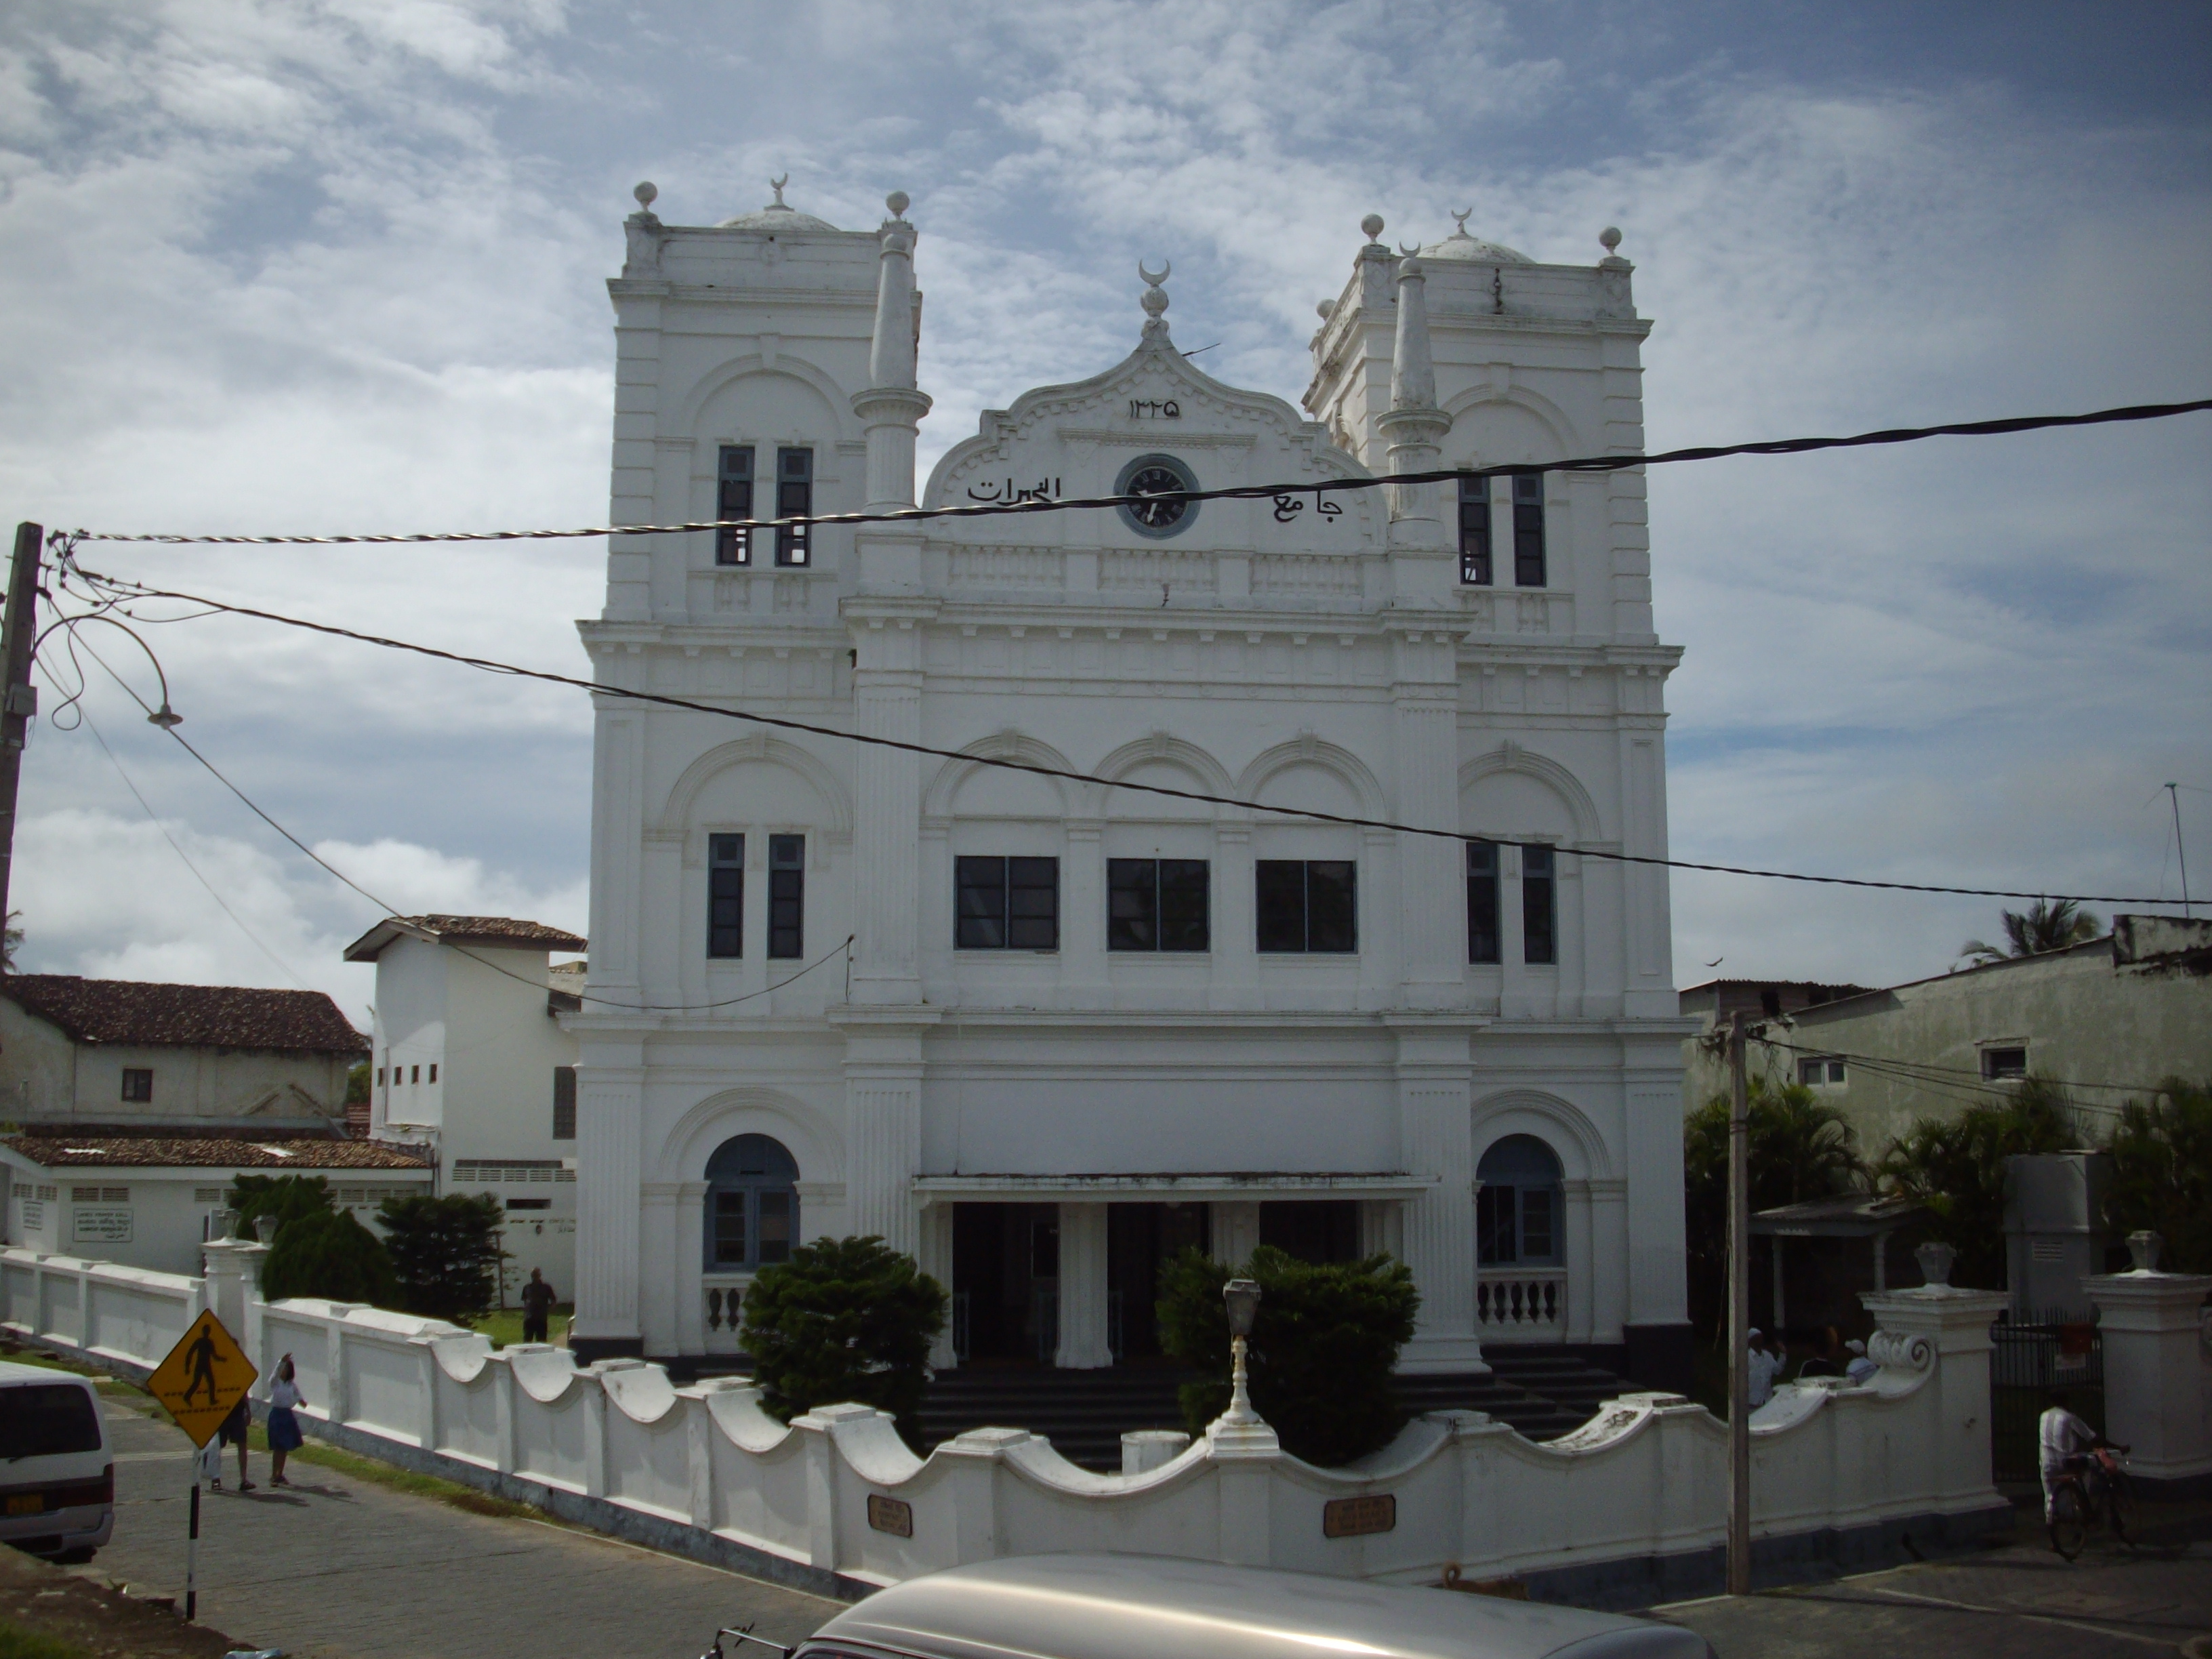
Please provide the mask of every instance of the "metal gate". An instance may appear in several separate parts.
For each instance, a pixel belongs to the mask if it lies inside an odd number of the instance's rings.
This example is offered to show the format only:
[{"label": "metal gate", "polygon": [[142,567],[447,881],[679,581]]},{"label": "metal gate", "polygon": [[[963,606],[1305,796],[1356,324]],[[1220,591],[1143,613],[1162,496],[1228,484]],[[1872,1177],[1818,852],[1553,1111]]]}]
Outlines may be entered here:
[{"label": "metal gate", "polygon": [[2069,1321],[2039,1324],[1998,1323],[1991,1328],[1992,1475],[1996,1483],[2039,1484],[2039,1420],[2053,1389],[2067,1391],[2069,1408],[2100,1433],[2104,1427],[2104,1380],[2100,1334],[2093,1322]]}]

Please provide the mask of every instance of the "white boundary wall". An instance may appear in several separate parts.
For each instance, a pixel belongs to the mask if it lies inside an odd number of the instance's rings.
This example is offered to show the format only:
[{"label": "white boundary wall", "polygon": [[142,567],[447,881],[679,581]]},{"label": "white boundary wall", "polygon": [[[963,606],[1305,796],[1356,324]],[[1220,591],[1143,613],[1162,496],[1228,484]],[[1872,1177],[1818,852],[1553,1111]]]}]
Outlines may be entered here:
[{"label": "white boundary wall", "polygon": [[[1539,1445],[1476,1412],[1429,1413],[1382,1450],[1346,1469],[1319,1469],[1279,1450],[1270,1431],[1216,1433],[1144,1474],[1102,1475],[1077,1468],[1027,1431],[987,1428],[915,1456],[885,1414],[858,1404],[823,1407],[782,1425],[765,1413],[751,1385],[728,1380],[678,1389],[659,1366],[622,1358],[578,1368],[567,1351],[528,1344],[495,1352],[484,1337],[434,1321],[317,1299],[264,1304],[253,1293],[259,1247],[230,1244],[212,1251],[206,1280],[15,1249],[0,1250],[0,1320],[12,1333],[143,1371],[159,1361],[203,1305],[216,1305],[267,1377],[283,1353],[293,1355],[311,1429],[340,1443],[490,1488],[620,1534],[793,1583],[848,1595],[942,1567],[1002,1555],[1106,1548],[1407,1583],[1436,1583],[1449,1564],[1471,1578],[1523,1576],[1542,1596],[1633,1606],[1705,1585],[1723,1540],[1726,1429],[1704,1409],[1672,1395],[1627,1395],[1565,1438]],[[1909,1527],[1923,1548],[1975,1534],[2011,1515],[1990,1478],[1988,1327],[2003,1297],[1947,1287],[1869,1298],[1883,1328],[1869,1348],[1882,1367],[1867,1385],[1785,1388],[1753,1421],[1755,1530],[1765,1577],[1877,1558]],[[1390,1497],[1395,1524],[1367,1535],[1326,1537],[1323,1507],[1336,1498]]]}]

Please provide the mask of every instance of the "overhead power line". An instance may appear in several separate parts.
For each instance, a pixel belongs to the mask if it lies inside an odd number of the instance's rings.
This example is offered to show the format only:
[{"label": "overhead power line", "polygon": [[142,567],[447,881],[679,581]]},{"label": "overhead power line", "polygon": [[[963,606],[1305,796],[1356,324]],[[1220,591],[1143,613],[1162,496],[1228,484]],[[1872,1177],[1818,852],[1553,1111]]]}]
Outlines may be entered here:
[{"label": "overhead power line", "polygon": [[[500,662],[137,582],[85,569],[70,561],[66,571],[94,587],[96,598],[118,604],[127,599],[163,599],[471,667],[483,672],[558,684],[601,695],[941,759],[966,762],[1065,781],[1297,819],[1486,844],[1493,838],[1454,830],[1270,805],[1152,783],[1113,779],[1000,756],[978,754],[845,730]],[[1578,856],[1619,863],[1864,889],[2002,898],[2057,899],[2107,904],[2161,904],[2169,901],[2131,896],[2083,895],[1901,882],[1786,872],[1670,859],[1583,848],[1569,848]]]},{"label": "overhead power line", "polygon": [[[1838,1049],[1805,1046],[1761,1035],[1759,1042],[1805,1059],[1837,1060],[1876,1070],[1887,1070],[1904,1074],[1925,1073],[1927,1081],[1965,1087],[1996,1082],[1976,1069],[1890,1056],[1870,1056]],[[2103,1083],[2063,1078],[2044,1078],[2045,1081],[2063,1088],[2126,1094],[2156,1095],[2161,1085],[2150,1084]],[[2003,1090],[1981,1089],[1980,1092],[2003,1094]],[[1792,1025],[1802,1035],[1811,1035],[1802,1027]]]},{"label": "overhead power line", "polygon": [[2136,405],[2069,415],[2023,416],[1878,430],[1838,437],[1811,437],[1684,448],[1653,454],[1606,454],[1556,461],[1200,489],[905,508],[890,512],[799,515],[771,520],[726,520],[653,525],[616,525],[574,529],[419,532],[401,534],[262,535],[215,533],[71,532],[77,540],[174,544],[338,545],[560,539],[830,526],[888,524],[1110,508],[1142,503],[1314,496],[1388,486],[1549,472],[1608,472],[1652,465],[1755,455],[1791,455],[1828,450],[1899,445],[1941,437],[1996,436],[2044,429],[2148,421],[2212,410],[2212,398],[2188,402]]}]

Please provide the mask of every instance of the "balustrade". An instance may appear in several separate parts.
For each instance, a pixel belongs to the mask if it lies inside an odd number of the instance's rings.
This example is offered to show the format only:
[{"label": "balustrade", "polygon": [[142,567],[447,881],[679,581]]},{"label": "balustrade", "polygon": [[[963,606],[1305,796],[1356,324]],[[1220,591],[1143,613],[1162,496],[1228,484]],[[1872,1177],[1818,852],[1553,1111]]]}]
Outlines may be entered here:
[{"label": "balustrade", "polygon": [[1565,1340],[1567,1294],[1566,1271],[1561,1268],[1483,1269],[1479,1275],[1476,1308],[1478,1332],[1484,1340],[1509,1342],[1558,1341]]}]

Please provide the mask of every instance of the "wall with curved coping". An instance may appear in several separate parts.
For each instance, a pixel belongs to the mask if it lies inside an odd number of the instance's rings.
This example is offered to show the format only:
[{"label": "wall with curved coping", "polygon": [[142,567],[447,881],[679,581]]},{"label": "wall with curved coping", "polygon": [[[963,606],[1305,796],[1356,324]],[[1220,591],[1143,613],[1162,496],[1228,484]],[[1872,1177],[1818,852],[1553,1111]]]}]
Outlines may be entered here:
[{"label": "wall with curved coping", "polygon": [[[1322,1470],[1281,1452],[1270,1432],[1201,1440],[1162,1468],[1108,1476],[1071,1465],[1044,1439],[1017,1428],[975,1431],[916,1457],[883,1413],[859,1405],[829,1406],[781,1425],[738,1379],[676,1388],[661,1367],[623,1358],[578,1368],[567,1351],[527,1344],[495,1352],[484,1337],[440,1322],[341,1303],[259,1300],[252,1249],[241,1251],[243,1341],[266,1377],[284,1352],[294,1357],[311,1433],[393,1462],[475,1484],[611,1532],[819,1592],[850,1596],[924,1571],[997,1555],[1104,1547],[1405,1583],[1435,1583],[1449,1564],[1472,1578],[1524,1577],[1538,1595],[1629,1607],[1699,1590],[1717,1570],[1726,1491],[1724,1426],[1680,1396],[1634,1393],[1609,1402],[1573,1435],[1540,1445],[1477,1412],[1431,1412],[1354,1467]],[[1876,1560],[1907,1527],[1923,1551],[1972,1535],[2011,1513],[1989,1480],[1988,1328],[2002,1297],[1926,1288],[1869,1299],[1884,1327],[1870,1349],[1881,1368],[1865,1387],[1814,1382],[1786,1387],[1753,1418],[1755,1528],[1770,1575]],[[43,1342],[85,1350],[83,1310],[96,1310],[102,1354],[143,1375],[222,1286],[10,1249],[0,1252],[0,1326]],[[1339,1499],[1386,1497],[1395,1516],[1388,1530],[1329,1537],[1326,1506]]]}]

